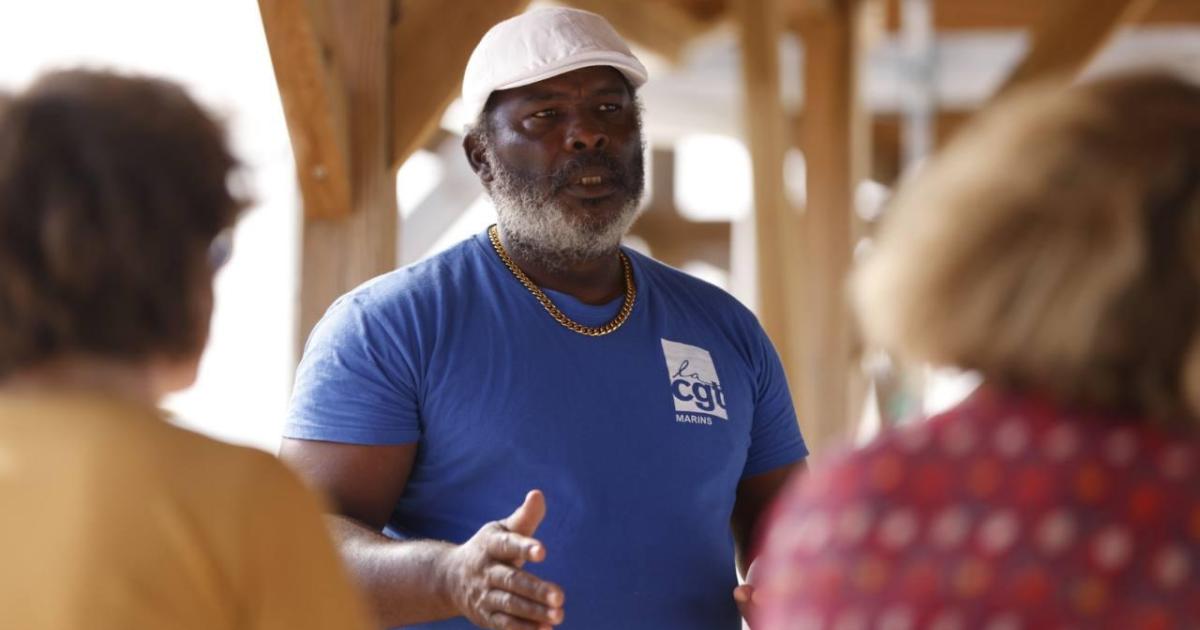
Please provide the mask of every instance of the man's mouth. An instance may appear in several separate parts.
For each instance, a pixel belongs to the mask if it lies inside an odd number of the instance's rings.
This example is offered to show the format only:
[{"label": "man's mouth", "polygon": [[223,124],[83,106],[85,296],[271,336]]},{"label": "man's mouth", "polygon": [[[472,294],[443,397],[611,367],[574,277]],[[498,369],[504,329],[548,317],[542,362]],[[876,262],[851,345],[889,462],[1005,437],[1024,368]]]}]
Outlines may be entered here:
[{"label": "man's mouth", "polygon": [[594,172],[574,177],[568,180],[568,185],[563,189],[567,194],[574,197],[593,200],[610,196],[618,191],[620,179],[612,173],[595,172],[600,169],[588,169]]}]

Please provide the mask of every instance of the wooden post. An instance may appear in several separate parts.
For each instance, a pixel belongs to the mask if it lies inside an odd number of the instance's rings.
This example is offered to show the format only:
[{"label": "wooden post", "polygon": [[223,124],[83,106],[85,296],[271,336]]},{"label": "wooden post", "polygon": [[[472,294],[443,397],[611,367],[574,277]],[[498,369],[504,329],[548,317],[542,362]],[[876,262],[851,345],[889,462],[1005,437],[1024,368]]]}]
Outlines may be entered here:
[{"label": "wooden post", "polygon": [[867,0],[838,0],[826,11],[814,17],[803,32],[805,48],[803,140],[807,166],[807,207],[804,219],[804,311],[802,336],[803,362],[794,386],[800,390],[801,414],[809,443],[815,450],[845,437],[856,426],[864,390],[856,358],[856,338],[844,288],[857,236],[854,190],[869,168],[869,120],[859,97],[861,56],[860,31],[863,27]]},{"label": "wooden post", "polygon": [[345,103],[349,134],[352,198],[352,209],[344,218],[329,219],[306,212],[302,237],[298,340],[300,348],[309,332],[333,300],[363,281],[393,268],[396,260],[397,226],[397,204],[395,192],[395,172],[390,163],[390,26],[397,13],[391,0],[328,0],[323,18],[329,25],[325,50]]},{"label": "wooden post", "polygon": [[798,384],[802,377],[802,353],[799,345],[800,319],[803,312],[801,279],[804,273],[800,257],[801,240],[798,214],[786,197],[783,163],[789,140],[788,120],[781,100],[778,50],[782,31],[782,2],[778,0],[738,0],[736,7],[739,20],[745,102],[745,134],[752,159],[756,266],[758,282],[758,317],[776,347],[788,376],[801,425],[807,434],[817,420],[803,413],[803,394]]},{"label": "wooden post", "polygon": [[331,218],[348,215],[352,205],[348,130],[345,115],[345,98],[326,56],[326,38],[321,31],[327,27],[315,7],[301,0],[259,0],[260,11],[290,136],[298,181],[307,215]]},{"label": "wooden post", "polygon": [[1058,0],[1047,6],[1046,12],[1034,26],[1031,35],[1029,52],[1004,83],[997,95],[1002,95],[1021,85],[1040,79],[1058,77],[1068,80],[1078,74],[1092,57],[1106,44],[1122,23],[1129,23],[1147,13],[1156,0]]},{"label": "wooden post", "polygon": [[[870,149],[871,165],[867,176],[885,185],[892,185],[902,173],[902,116],[894,113],[877,113],[870,116]],[[933,118],[934,149],[940,149],[970,119],[975,111],[963,109],[946,109],[937,112]],[[798,147],[804,147],[805,122],[802,113],[791,118],[794,145]]]},{"label": "wooden post", "polygon": [[396,0],[260,0],[259,4],[296,157],[304,208],[298,303],[297,348],[301,348],[309,332],[333,300],[366,279],[393,268],[396,259],[397,217],[394,168],[390,165],[390,28],[398,16]]},{"label": "wooden post", "polygon": [[651,186],[652,196],[647,207],[638,218],[631,230],[631,235],[644,239],[656,259],[678,268],[693,260],[703,261],[726,271],[731,271],[731,223],[725,220],[709,221],[693,221],[681,215],[675,203],[674,183],[675,171],[675,155],[672,149],[653,149],[651,153],[653,185]]}]

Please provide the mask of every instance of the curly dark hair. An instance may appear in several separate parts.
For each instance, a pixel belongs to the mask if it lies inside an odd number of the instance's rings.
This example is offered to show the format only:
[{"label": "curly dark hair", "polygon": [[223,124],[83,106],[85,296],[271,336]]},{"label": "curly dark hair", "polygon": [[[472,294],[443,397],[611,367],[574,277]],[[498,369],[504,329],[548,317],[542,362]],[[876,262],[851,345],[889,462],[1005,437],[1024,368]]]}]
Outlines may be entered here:
[{"label": "curly dark hair", "polygon": [[81,355],[138,361],[154,357],[181,358],[199,351],[207,337],[213,271],[209,252],[215,240],[234,224],[245,204],[228,186],[239,165],[227,147],[223,128],[176,84],[159,79],[123,76],[104,72],[73,70],[45,74],[25,92],[0,100],[0,377],[55,357]]}]

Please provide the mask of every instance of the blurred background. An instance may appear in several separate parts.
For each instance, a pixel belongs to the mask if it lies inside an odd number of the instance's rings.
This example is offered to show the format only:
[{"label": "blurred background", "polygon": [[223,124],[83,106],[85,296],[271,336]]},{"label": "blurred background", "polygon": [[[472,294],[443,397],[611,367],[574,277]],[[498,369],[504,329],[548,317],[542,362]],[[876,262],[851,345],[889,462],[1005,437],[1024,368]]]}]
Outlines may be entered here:
[{"label": "blurred background", "polygon": [[[1200,0],[570,0],[565,4],[602,13],[627,37],[652,76],[643,90],[649,171],[645,207],[628,244],[729,290],[758,314],[785,362],[806,437],[816,449],[867,436],[913,413],[947,406],[973,387],[971,375],[891,364],[885,355],[859,345],[844,301],[843,280],[856,252],[863,250],[893,188],[995,96],[1032,80],[1071,81],[1134,67],[1166,66],[1200,79]],[[133,0],[3,0],[0,21],[0,89],[19,89],[45,69],[80,66],[162,75],[181,82],[224,119],[257,203],[237,229],[233,259],[219,277],[212,339],[195,386],[167,401],[180,423],[212,436],[273,451],[277,447],[295,362],[307,332],[332,299],[369,277],[423,258],[487,227],[495,215],[459,148],[464,121],[455,97],[466,58],[484,31],[501,18],[548,3],[513,0]]]}]

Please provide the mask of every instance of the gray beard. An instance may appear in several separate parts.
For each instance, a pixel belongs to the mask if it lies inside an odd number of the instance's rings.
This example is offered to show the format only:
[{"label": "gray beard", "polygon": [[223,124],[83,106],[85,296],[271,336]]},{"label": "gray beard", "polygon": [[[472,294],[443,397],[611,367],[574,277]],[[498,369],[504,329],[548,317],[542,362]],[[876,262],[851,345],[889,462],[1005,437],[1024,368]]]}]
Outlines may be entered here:
[{"label": "gray beard", "polygon": [[554,192],[531,184],[520,174],[506,168],[489,147],[485,149],[493,174],[489,194],[497,211],[499,228],[512,255],[552,272],[560,272],[578,264],[615,254],[624,236],[637,218],[640,194],[631,194],[616,214],[594,221],[588,216],[580,216],[554,198]]}]

